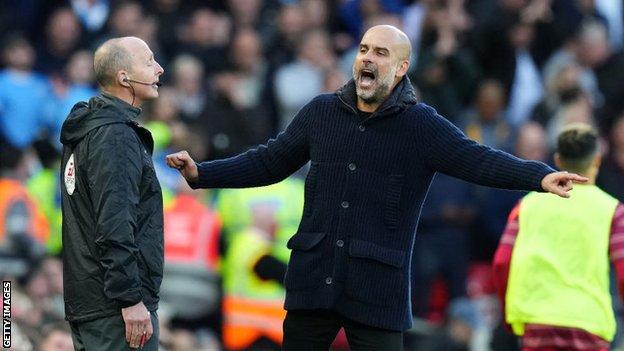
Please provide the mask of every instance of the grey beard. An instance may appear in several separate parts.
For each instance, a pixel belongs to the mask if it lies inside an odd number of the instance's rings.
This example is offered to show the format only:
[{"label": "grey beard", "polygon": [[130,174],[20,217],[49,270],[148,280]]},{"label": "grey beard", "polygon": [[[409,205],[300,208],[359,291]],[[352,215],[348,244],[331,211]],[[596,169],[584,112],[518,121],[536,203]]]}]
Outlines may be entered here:
[{"label": "grey beard", "polygon": [[367,96],[366,92],[361,91],[358,86],[357,81],[356,82],[356,93],[359,98],[364,102],[368,104],[378,103],[384,100],[387,96],[389,92],[389,85],[385,82],[381,82],[375,91],[369,96]]},{"label": "grey beard", "polygon": [[379,84],[377,88],[370,96],[366,96],[364,92],[359,89],[358,83],[360,76],[357,72],[354,65],[352,68],[353,78],[355,82],[356,94],[364,103],[369,104],[373,104],[381,102],[386,99],[390,92],[390,87],[393,81],[396,70],[392,70],[385,81],[378,80]]}]

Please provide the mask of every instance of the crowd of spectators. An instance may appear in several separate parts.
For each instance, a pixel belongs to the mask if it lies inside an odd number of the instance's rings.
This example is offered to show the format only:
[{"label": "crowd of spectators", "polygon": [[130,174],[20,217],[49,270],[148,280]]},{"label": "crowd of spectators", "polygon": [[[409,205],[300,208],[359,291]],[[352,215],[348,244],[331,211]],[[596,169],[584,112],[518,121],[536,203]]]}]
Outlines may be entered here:
[{"label": "crowd of spectators", "polygon": [[[63,322],[62,265],[59,259],[58,182],[44,189],[39,177],[47,170],[57,175],[61,124],[75,102],[97,95],[93,74],[93,50],[107,38],[134,35],[146,41],[165,70],[158,100],[142,108],[141,121],[153,132],[156,144],[154,160],[161,184],[171,198],[186,191],[177,173],[166,168],[163,155],[172,150],[187,149],[197,161],[232,156],[274,136],[287,125],[298,109],[318,94],[333,92],[349,80],[360,37],[369,26],[389,23],[405,30],[413,45],[409,77],[417,90],[419,100],[430,105],[475,140],[528,159],[551,162],[556,134],[569,122],[587,122],[601,131],[604,160],[597,185],[624,202],[624,0],[141,0],[17,0],[0,2],[0,179],[14,179],[28,189],[37,209],[0,206],[0,275],[13,281],[13,344],[15,350],[59,351],[72,349],[68,326]],[[500,316],[487,269],[509,212],[523,194],[480,187],[438,174],[423,208],[412,268],[414,315],[418,322],[410,335],[430,335],[406,338],[409,349],[436,350],[507,350],[504,333],[498,334]],[[219,330],[211,324],[176,324],[164,317],[161,338],[163,350],[219,350]],[[41,241],[28,224],[35,211],[47,217],[46,233]],[[218,192],[199,197],[210,208]],[[9,199],[7,187],[0,187],[0,198]],[[18,233],[32,237],[18,240]]]}]

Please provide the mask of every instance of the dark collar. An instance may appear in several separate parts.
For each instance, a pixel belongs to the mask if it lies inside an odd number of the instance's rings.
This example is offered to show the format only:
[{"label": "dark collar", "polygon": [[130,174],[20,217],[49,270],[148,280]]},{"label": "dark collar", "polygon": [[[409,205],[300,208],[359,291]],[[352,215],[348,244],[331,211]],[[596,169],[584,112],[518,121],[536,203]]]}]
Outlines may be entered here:
[{"label": "dark collar", "polygon": [[[416,93],[408,77],[404,76],[402,80],[397,84],[390,95],[374,113],[376,116],[383,116],[397,112],[417,103]],[[357,111],[357,98],[354,79],[350,79],[344,86],[339,89],[336,93],[341,100],[354,110]]]},{"label": "dark collar", "polygon": [[132,121],[135,121],[141,112],[141,108],[135,107],[119,98],[115,96],[102,92],[100,95],[101,99],[106,103],[112,105],[123,114],[123,116]]}]

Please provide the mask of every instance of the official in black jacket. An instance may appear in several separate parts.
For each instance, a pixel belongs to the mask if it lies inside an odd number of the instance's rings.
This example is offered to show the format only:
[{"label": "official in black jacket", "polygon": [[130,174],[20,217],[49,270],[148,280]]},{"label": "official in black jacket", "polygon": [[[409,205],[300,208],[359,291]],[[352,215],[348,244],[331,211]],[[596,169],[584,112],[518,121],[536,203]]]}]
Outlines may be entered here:
[{"label": "official in black jacket", "polygon": [[149,131],[138,125],[136,119],[141,111],[138,107],[143,101],[158,98],[158,80],[164,69],[154,60],[153,54],[145,42],[133,36],[108,40],[96,50],[94,60],[95,74],[102,91],[101,95],[75,105],[63,125],[61,136],[63,151],[61,170],[62,185],[64,289],[66,319],[70,322],[75,350],[125,350],[142,346],[144,350],[158,350],[158,325],[156,313],[163,268],[163,212],[161,191],[152,162],[153,140]]}]

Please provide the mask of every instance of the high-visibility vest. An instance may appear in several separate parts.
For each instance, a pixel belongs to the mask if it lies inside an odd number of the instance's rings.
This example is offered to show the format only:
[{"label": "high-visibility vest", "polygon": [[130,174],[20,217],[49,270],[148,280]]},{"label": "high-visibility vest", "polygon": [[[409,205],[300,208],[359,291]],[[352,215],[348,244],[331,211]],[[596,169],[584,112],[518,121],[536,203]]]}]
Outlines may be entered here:
[{"label": "high-visibility vest", "polygon": [[220,221],[216,214],[192,195],[181,194],[174,198],[164,213],[164,229],[165,263],[185,264],[195,266],[202,266],[211,270],[215,271],[219,259],[218,246],[218,239],[221,226]]},{"label": "high-visibility vest", "polygon": [[42,169],[41,171],[29,179],[27,183],[27,187],[30,195],[37,204],[46,218],[50,226],[50,233],[46,245],[48,252],[55,255],[60,253],[62,246],[62,213],[60,203],[60,185],[58,171],[57,169]]},{"label": "high-visibility vest", "polygon": [[255,273],[253,267],[262,256],[270,253],[271,245],[262,235],[252,228],[236,234],[233,238],[222,265],[224,294],[223,305],[223,336],[224,346],[229,350],[241,350],[247,348],[255,341],[264,336],[280,345],[283,338],[282,325],[286,312],[283,308],[285,291],[279,283],[260,279]]},{"label": "high-visibility vest", "polygon": [[279,183],[267,186],[247,189],[224,189],[219,191],[216,207],[223,221],[223,226],[227,234],[224,240],[228,243],[234,235],[251,225],[253,207],[259,205],[265,206],[269,205],[275,207],[278,225],[274,242],[272,246],[272,255],[286,263],[289,258],[290,252],[285,245],[296,231],[302,215],[304,200],[304,181],[292,177],[286,179]]},{"label": "high-visibility vest", "polygon": [[0,248],[4,244],[7,233],[6,223],[7,215],[7,211],[16,203],[21,202],[25,205],[30,217],[27,227],[27,234],[31,236],[43,245],[47,242],[49,235],[49,225],[45,217],[35,202],[28,193],[27,188],[18,181],[4,178],[6,179],[0,179]]},{"label": "high-visibility vest", "polygon": [[519,229],[512,256],[506,298],[506,319],[517,335],[524,335],[524,324],[539,324],[582,329],[609,341],[613,339],[615,332],[615,323],[609,289],[609,248],[610,228],[618,201],[593,185],[575,185],[570,198],[566,199],[548,193],[531,193],[522,199],[519,212]]}]

